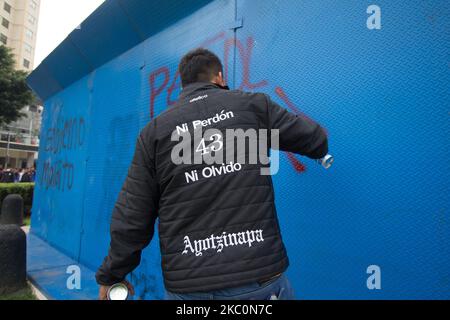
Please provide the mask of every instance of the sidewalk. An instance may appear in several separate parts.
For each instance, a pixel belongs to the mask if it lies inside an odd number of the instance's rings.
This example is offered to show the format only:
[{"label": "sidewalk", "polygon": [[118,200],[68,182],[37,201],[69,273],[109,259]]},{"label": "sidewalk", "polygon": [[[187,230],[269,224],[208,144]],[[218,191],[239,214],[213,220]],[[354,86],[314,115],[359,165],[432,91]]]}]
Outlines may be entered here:
[{"label": "sidewalk", "polygon": [[[28,283],[30,286],[34,295],[35,295],[38,300],[48,300],[46,296],[40,291],[29,281],[28,282]],[[25,226],[21,227],[24,232],[28,235],[30,228],[30,226]]]},{"label": "sidewalk", "polygon": [[[27,275],[28,279],[40,294],[50,300],[96,300],[98,293],[98,287],[95,281],[95,272],[64,254],[37,236],[30,232],[28,227],[24,227],[27,234]],[[80,267],[81,289],[69,289],[67,283],[69,276],[68,267],[75,266]]]}]

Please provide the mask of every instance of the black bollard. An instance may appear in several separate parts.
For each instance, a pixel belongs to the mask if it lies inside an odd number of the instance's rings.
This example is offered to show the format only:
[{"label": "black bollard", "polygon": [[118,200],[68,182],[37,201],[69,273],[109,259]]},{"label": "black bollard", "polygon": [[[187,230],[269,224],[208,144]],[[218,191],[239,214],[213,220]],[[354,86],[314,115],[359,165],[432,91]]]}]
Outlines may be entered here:
[{"label": "black bollard", "polygon": [[23,199],[21,195],[17,194],[10,194],[4,198],[2,205],[0,217],[0,225],[14,224],[19,226],[23,226],[23,212],[24,208]]},{"label": "black bollard", "polygon": [[12,293],[22,289],[26,287],[26,236],[23,230],[17,225],[12,224],[10,225],[0,225],[0,295]]}]

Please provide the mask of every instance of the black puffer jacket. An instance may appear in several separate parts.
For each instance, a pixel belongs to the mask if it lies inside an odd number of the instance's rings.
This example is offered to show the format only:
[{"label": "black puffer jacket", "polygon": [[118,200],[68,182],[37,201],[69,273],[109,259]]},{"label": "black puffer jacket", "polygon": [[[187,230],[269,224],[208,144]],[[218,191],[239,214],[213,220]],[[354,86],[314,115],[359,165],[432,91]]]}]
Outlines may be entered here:
[{"label": "black puffer jacket", "polygon": [[[155,220],[159,217],[159,231],[163,273],[166,287],[169,291],[180,293],[205,291],[243,285],[250,282],[264,279],[284,271],[289,263],[280,233],[274,201],[274,195],[271,177],[260,173],[261,164],[246,164],[233,161],[221,164],[174,164],[170,157],[178,141],[172,141],[171,136],[175,128],[188,129],[191,133],[195,127],[203,130],[217,128],[225,135],[225,129],[279,129],[279,150],[297,153],[316,159],[325,156],[328,151],[327,137],[323,129],[316,123],[288,112],[273,102],[266,95],[225,90],[211,83],[197,83],[188,86],[184,89],[177,104],[150,122],[141,132],[137,140],[135,154],[113,212],[111,224],[111,241],[109,253],[96,275],[98,284],[110,285],[121,280],[139,264],[142,249],[148,245],[153,235]],[[192,152],[203,152],[209,144],[199,144]],[[229,140],[222,147],[228,152]]]}]

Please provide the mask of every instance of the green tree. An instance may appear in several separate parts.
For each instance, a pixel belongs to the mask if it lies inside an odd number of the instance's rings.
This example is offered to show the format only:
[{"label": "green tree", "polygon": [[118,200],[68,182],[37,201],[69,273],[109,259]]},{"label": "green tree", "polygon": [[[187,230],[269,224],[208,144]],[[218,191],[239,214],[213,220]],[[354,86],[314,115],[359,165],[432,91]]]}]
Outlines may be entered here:
[{"label": "green tree", "polygon": [[0,45],[0,126],[6,125],[19,119],[25,115],[20,111],[24,106],[31,105],[36,100],[32,92],[28,87],[25,80],[28,74],[27,72],[23,71],[15,70],[14,65],[15,64],[13,55],[10,49],[3,45]]}]

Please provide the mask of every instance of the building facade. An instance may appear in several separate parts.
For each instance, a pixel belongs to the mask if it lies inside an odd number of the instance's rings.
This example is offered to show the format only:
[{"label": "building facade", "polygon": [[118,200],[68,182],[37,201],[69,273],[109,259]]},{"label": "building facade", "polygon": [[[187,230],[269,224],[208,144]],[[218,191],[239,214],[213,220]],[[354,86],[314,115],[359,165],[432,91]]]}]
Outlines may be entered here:
[{"label": "building facade", "polygon": [[[40,0],[0,0],[0,45],[4,45],[12,49],[14,56],[16,69],[31,72],[34,67],[34,61],[39,12],[40,8]],[[22,111],[26,115],[17,121],[6,126],[0,127],[0,168],[24,168],[34,166],[37,155],[39,143],[39,135],[42,111],[42,106],[25,106]]]},{"label": "building facade", "polygon": [[34,69],[34,61],[39,12],[40,6],[40,0],[0,0],[0,44],[12,48],[15,57],[16,65],[16,69],[30,71]]},{"label": "building facade", "polygon": [[34,166],[38,156],[39,138],[39,134],[41,127],[41,123],[43,107],[34,105],[25,107],[22,111],[25,115],[24,117],[17,121],[6,126],[0,127],[0,168],[29,168]]}]

